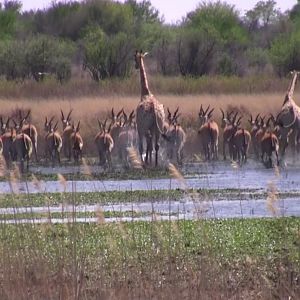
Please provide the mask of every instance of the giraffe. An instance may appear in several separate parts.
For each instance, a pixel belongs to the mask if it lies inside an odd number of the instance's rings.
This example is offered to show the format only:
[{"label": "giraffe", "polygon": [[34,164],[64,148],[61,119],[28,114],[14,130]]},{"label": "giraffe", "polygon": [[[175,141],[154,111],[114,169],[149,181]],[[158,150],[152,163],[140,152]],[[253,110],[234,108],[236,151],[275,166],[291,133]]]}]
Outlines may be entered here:
[{"label": "giraffe", "polygon": [[288,144],[289,140],[291,140],[291,143],[293,155],[293,159],[295,159],[295,151],[299,142],[300,134],[300,108],[295,102],[293,98],[296,83],[299,72],[295,70],[291,72],[292,76],[292,80],[291,81],[284,100],[281,110],[277,116],[276,122],[280,127],[280,141],[281,157],[284,158],[286,148]]},{"label": "giraffe", "polygon": [[164,136],[163,129],[163,125],[165,121],[165,115],[163,106],[154,96],[149,90],[147,78],[143,60],[147,53],[140,52],[136,51],[135,56],[135,67],[140,70],[141,98],[141,99],[137,106],[136,111],[136,122],[139,140],[139,152],[142,162],[143,160],[143,139],[146,139],[147,146],[146,151],[145,164],[148,164],[148,159],[151,166],[152,161],[152,157],[153,141],[155,146],[155,166],[157,166],[158,162],[159,141],[160,135]]}]

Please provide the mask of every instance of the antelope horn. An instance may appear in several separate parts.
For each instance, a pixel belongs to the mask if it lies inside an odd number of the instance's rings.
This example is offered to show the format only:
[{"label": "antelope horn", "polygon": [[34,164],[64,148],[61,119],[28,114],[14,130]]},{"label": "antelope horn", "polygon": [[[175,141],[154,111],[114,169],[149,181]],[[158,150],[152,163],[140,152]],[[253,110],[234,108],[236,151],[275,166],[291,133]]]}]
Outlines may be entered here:
[{"label": "antelope horn", "polygon": [[80,126],[80,122],[79,120],[76,128],[76,132],[79,132]]},{"label": "antelope horn", "polygon": [[126,113],[124,112],[123,111],[124,119],[124,124],[127,122],[128,118]]},{"label": "antelope horn", "polygon": [[222,108],[220,108],[220,110],[222,114],[222,119],[226,118],[225,117],[225,114]]},{"label": "antelope horn", "polygon": [[253,118],[251,113],[250,115],[250,119],[248,120],[251,124],[253,122]]},{"label": "antelope horn", "polygon": [[235,112],[232,110],[232,111],[228,113],[227,111],[227,119],[230,120],[231,115]]},{"label": "antelope horn", "polygon": [[114,108],[112,108],[111,112],[112,120],[116,119],[115,118]]},{"label": "antelope horn", "polygon": [[57,121],[53,128],[53,131],[56,131],[57,129],[58,123]]},{"label": "antelope horn", "polygon": [[27,115],[23,118],[24,122],[29,116],[31,112],[31,110],[29,108]]},{"label": "antelope horn", "polygon": [[241,125],[240,124],[242,118],[242,116],[240,116],[236,122],[237,125]]},{"label": "antelope horn", "polygon": [[180,113],[177,115],[176,116],[174,119],[174,121],[178,122],[177,121],[177,120],[181,115],[181,113]]},{"label": "antelope horn", "polygon": [[105,131],[107,120],[107,118],[106,118],[103,124],[103,128]]},{"label": "antelope horn", "polygon": [[204,111],[201,103],[200,112],[199,110],[200,115],[202,113],[204,113]]},{"label": "antelope horn", "polygon": [[8,117],[6,124],[7,129],[9,127],[10,117]]},{"label": "antelope horn", "polygon": [[61,109],[62,120],[64,120],[65,119],[63,111]]},{"label": "antelope horn", "polygon": [[179,106],[178,106],[174,113],[173,118],[175,118],[179,110]]},{"label": "antelope horn", "polygon": [[51,124],[55,117],[56,116],[52,116],[50,120],[49,119],[49,124]]},{"label": "antelope horn", "polygon": [[210,107],[210,106],[209,104],[205,112],[204,111],[204,115],[206,115]]},{"label": "antelope horn", "polygon": [[129,116],[129,119],[133,119],[134,117],[134,111],[133,109]]},{"label": "antelope horn", "polygon": [[171,116],[171,113],[168,107],[167,108],[168,116]]},{"label": "antelope horn", "polygon": [[258,121],[259,116],[260,118],[260,113],[258,114],[257,115],[255,119],[255,123],[259,122]]},{"label": "antelope horn", "polygon": [[111,122],[107,130],[107,133],[109,133],[111,129],[112,123],[113,122]]},{"label": "antelope horn", "polygon": [[214,108],[212,108],[208,114],[208,117],[211,117],[214,110]]},{"label": "antelope horn", "polygon": [[124,114],[124,108],[123,108],[118,112],[117,117],[118,119],[119,117],[123,112]]},{"label": "antelope horn", "polygon": [[236,120],[238,113],[237,111],[233,117],[232,122],[233,124]]},{"label": "antelope horn", "polygon": [[74,109],[70,109],[70,113],[69,111],[67,118],[67,121],[70,121],[70,116],[73,110]]}]

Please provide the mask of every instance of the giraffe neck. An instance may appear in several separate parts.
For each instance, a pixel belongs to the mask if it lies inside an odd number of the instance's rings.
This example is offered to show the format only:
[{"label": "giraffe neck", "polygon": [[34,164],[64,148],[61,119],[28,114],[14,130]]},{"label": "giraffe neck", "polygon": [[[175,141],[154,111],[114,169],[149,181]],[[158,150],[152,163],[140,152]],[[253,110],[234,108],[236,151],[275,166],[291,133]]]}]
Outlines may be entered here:
[{"label": "giraffe neck", "polygon": [[142,56],[140,59],[140,71],[141,89],[141,97],[146,96],[151,94],[149,89],[148,84],[146,73],[143,61],[143,60]]},{"label": "giraffe neck", "polygon": [[294,102],[293,97],[294,92],[297,79],[298,73],[299,72],[294,72],[293,77],[292,79],[288,90],[286,96],[284,103],[284,104],[288,102],[288,101],[293,102]]}]

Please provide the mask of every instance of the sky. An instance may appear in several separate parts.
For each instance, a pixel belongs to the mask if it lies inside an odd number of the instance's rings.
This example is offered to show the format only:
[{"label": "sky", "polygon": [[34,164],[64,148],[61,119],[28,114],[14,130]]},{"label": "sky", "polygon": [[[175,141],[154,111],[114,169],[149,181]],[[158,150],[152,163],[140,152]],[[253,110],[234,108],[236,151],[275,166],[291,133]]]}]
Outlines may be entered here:
[{"label": "sky", "polygon": [[[176,23],[176,21],[180,21],[188,12],[193,11],[201,0],[150,0],[153,6],[159,10],[160,14],[164,16],[165,21],[168,23]],[[259,0],[225,0],[229,4],[233,4],[241,12],[242,16],[247,10],[252,9]],[[46,8],[51,4],[52,0],[23,0],[23,10],[37,9],[41,9]],[[284,11],[292,8],[297,2],[297,0],[277,0],[277,7]],[[119,2],[125,2],[122,0]]]}]

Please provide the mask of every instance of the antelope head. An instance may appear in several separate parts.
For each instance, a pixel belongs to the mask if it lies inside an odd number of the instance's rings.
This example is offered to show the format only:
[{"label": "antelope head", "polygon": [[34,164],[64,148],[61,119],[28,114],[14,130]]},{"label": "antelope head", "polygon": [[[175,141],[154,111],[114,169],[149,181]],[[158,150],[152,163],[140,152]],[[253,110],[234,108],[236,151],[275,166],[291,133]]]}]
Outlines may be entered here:
[{"label": "antelope head", "polygon": [[72,124],[73,132],[75,133],[79,133],[80,127],[80,121],[78,121],[77,125],[75,128],[74,123]]},{"label": "antelope head", "polygon": [[68,125],[69,127],[71,120],[71,114],[73,110],[74,109],[71,109],[68,114],[66,118],[65,117],[63,112],[61,109],[61,119],[63,127],[63,131]]},{"label": "antelope head", "polygon": [[25,123],[29,117],[31,113],[31,110],[29,109],[26,115],[25,116],[25,117],[22,116],[22,112],[20,108],[19,111],[19,118],[23,125]]},{"label": "antelope head", "polygon": [[14,128],[17,134],[21,133],[21,132],[23,125],[24,120],[21,120],[18,124],[14,119],[12,120],[14,124]]},{"label": "antelope head", "polygon": [[214,108],[212,108],[209,112],[210,106],[210,104],[205,111],[203,110],[202,105],[201,105],[199,113],[200,126],[201,126],[205,123],[209,121],[212,117],[212,114],[214,110]]},{"label": "antelope head", "polygon": [[45,117],[44,129],[45,131],[46,132],[48,133],[51,132],[52,122],[54,120],[54,116],[53,115],[49,121],[47,117]]},{"label": "antelope head", "polygon": [[227,110],[226,117],[224,112],[223,109],[220,108],[220,110],[222,114],[221,124],[221,128],[225,129],[224,128],[228,125],[231,124],[231,116],[233,113],[233,112],[232,110],[229,114]]},{"label": "antelope head", "polygon": [[112,108],[111,113],[111,119],[113,124],[116,124],[121,125],[121,117],[122,113],[124,116],[124,108],[121,109],[117,114],[118,115],[115,115],[114,110],[114,108]]},{"label": "antelope head", "polygon": [[101,135],[102,134],[110,133],[113,122],[111,122],[108,128],[109,129],[106,129],[107,119],[104,119],[106,120],[102,123],[98,118],[98,123]]}]

